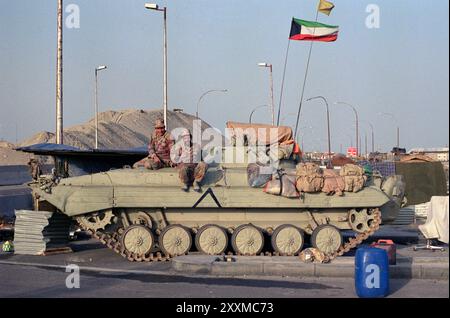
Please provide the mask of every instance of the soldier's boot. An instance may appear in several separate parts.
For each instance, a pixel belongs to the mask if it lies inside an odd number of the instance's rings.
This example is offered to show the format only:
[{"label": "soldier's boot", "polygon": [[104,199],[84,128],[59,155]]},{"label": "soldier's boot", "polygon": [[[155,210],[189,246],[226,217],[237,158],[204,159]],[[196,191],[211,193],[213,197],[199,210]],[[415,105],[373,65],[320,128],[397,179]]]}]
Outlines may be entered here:
[{"label": "soldier's boot", "polygon": [[193,190],[197,192],[201,192],[201,188],[199,183],[198,181],[194,181],[193,186]]},{"label": "soldier's boot", "polygon": [[183,186],[181,188],[182,191],[188,192],[189,190],[189,185],[187,184],[183,184]]}]

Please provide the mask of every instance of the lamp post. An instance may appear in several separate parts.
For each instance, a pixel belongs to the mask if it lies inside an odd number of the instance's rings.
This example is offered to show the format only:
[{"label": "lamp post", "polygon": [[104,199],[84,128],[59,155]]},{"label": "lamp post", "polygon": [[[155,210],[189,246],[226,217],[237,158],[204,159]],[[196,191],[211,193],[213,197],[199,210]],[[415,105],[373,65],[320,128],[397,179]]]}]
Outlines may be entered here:
[{"label": "lamp post", "polygon": [[316,96],[318,97],[313,97],[308,99],[307,101],[311,101],[317,99],[321,99],[325,102],[327,114],[327,121],[328,147],[329,167],[331,164],[331,141],[330,124],[329,105],[327,100],[325,97],[321,96]]},{"label": "lamp post", "polygon": [[363,120],[360,121],[367,123],[370,126],[371,130],[371,150],[372,148],[371,152],[373,153],[375,152],[375,148],[374,133],[374,126],[370,122]]},{"label": "lamp post", "polygon": [[164,76],[163,83],[163,97],[164,95],[163,105],[164,121],[167,131],[169,126],[167,121],[168,101],[168,74],[167,41],[167,7],[160,8],[158,4],[146,3],[145,6],[146,9],[158,11],[163,13],[164,20],[163,37],[163,45],[164,49],[163,56],[163,72]]},{"label": "lamp post", "polygon": [[208,94],[214,92],[221,92],[225,93],[229,91],[226,89],[222,89],[224,90],[210,90],[206,92],[202,95],[201,96],[198,101],[197,103],[196,114],[196,118],[199,119],[199,106],[202,99]]},{"label": "lamp post", "polygon": [[57,58],[56,91],[56,144],[63,144],[63,0],[58,0],[57,19]]},{"label": "lamp post", "polygon": [[398,121],[395,115],[391,113],[381,112],[383,113],[379,113],[379,115],[387,116],[392,118],[396,124],[397,126],[397,148],[401,147],[400,146],[400,127],[398,125]]},{"label": "lamp post", "polygon": [[356,123],[356,151],[358,157],[359,155],[361,146],[358,139],[359,139],[359,118],[358,113],[355,107],[345,102],[336,102],[334,104],[339,105],[337,104],[346,105],[350,107],[351,107],[355,115]]},{"label": "lamp post", "polygon": [[95,149],[98,149],[98,72],[107,69],[107,66],[101,65],[102,66],[98,66],[95,70]]},{"label": "lamp post", "polygon": [[268,105],[260,105],[262,106],[258,106],[254,108],[250,114],[249,118],[249,122],[250,124],[252,123],[252,119],[253,115],[256,111],[257,110],[262,108],[269,107]]},{"label": "lamp post", "polygon": [[258,66],[261,67],[269,68],[270,72],[270,97],[271,103],[272,121],[272,126],[275,126],[275,118],[274,99],[274,95],[273,76],[273,65],[268,63],[259,63]]}]

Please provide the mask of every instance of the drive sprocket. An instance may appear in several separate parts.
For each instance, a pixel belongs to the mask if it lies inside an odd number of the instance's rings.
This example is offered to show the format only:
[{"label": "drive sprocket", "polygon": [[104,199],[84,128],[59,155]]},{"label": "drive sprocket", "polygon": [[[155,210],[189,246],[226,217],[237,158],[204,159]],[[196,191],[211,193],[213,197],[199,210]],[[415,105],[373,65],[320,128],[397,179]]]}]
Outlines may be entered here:
[{"label": "drive sprocket", "polygon": [[113,212],[110,210],[104,210],[106,211],[101,211],[92,213],[77,217],[76,219],[79,224],[85,229],[90,230],[95,233],[99,230],[104,230],[107,225],[111,224],[111,222],[114,216]]}]

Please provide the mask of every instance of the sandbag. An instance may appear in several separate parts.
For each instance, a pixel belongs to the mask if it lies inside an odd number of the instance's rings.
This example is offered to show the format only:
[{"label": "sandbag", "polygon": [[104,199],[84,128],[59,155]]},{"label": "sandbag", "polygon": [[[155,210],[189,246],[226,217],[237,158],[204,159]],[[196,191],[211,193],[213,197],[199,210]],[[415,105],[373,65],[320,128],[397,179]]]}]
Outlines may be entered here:
[{"label": "sandbag", "polygon": [[326,193],[327,195],[331,195],[336,194],[340,196],[342,196],[345,189],[345,182],[343,177],[338,174],[335,170],[331,169],[327,169],[323,171],[324,181],[324,186],[323,184],[322,192]]},{"label": "sandbag", "polygon": [[263,168],[267,168],[263,166],[255,163],[252,163],[248,165],[247,169],[247,173],[248,185],[253,188],[259,188],[263,187],[270,181],[272,177],[272,173],[263,173],[265,172]]},{"label": "sandbag", "polygon": [[341,168],[340,175],[344,178],[345,186],[345,191],[348,192],[353,192],[355,193],[361,190],[364,186],[365,181],[364,174],[364,170],[362,167],[352,164],[346,164]]},{"label": "sandbag", "polygon": [[297,175],[296,187],[299,192],[308,193],[312,193],[319,192],[323,189],[324,180],[322,171],[318,165],[313,163],[300,163],[297,167],[296,173]]},{"label": "sandbag", "polygon": [[264,192],[270,194],[281,196],[289,198],[297,198],[301,195],[297,192],[296,185],[296,175],[289,175],[281,173],[274,176],[272,180],[268,182],[264,188]]}]

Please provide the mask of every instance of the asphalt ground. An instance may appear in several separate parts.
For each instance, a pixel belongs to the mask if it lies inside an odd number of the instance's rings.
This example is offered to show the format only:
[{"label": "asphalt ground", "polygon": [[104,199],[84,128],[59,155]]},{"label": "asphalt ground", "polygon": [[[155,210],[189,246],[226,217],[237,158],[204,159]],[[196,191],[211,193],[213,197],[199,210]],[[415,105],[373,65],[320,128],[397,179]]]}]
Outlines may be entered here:
[{"label": "asphalt ground", "polygon": [[[356,297],[353,279],[335,278],[258,277],[254,276],[242,278],[231,278],[184,275],[175,275],[169,271],[157,274],[138,274],[115,272],[96,272],[80,270],[80,288],[66,288],[66,282],[69,274],[62,268],[51,268],[38,266],[2,265],[0,267],[0,274],[2,281],[0,292],[0,297],[28,298],[53,297],[73,298],[110,297],[139,298],[144,297],[155,298],[253,298],[352,298]],[[390,298],[449,298],[449,288],[448,281],[424,280],[401,280],[395,279],[390,281]]]},{"label": "asphalt ground", "polygon": [[[287,273],[276,275],[235,274],[231,276],[218,273],[179,271],[174,268],[174,262],[131,263],[122,258],[93,239],[86,239],[70,243],[74,253],[46,256],[14,255],[10,253],[0,253],[0,274],[1,280],[0,297],[68,297],[118,297],[135,298],[139,297],[200,298],[351,298],[356,297],[353,277],[334,277],[327,275],[316,277]],[[390,298],[449,298],[448,275],[446,279],[417,279],[411,278],[390,280]],[[448,252],[412,251],[412,246],[399,246],[399,258],[415,257],[432,264],[446,262],[448,274]],[[66,270],[68,264],[76,264],[80,269],[80,288],[67,289],[65,282],[70,274]],[[347,270],[353,271],[352,255],[341,258],[339,267],[343,264]],[[303,264],[295,258],[289,258],[285,261],[299,266],[312,264]],[[205,257],[197,254],[189,257]],[[332,263],[324,266],[337,266]],[[342,271],[342,266],[336,270]],[[257,259],[252,261],[258,263]]]}]

